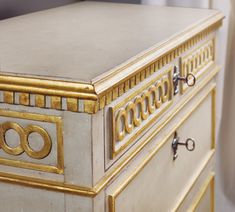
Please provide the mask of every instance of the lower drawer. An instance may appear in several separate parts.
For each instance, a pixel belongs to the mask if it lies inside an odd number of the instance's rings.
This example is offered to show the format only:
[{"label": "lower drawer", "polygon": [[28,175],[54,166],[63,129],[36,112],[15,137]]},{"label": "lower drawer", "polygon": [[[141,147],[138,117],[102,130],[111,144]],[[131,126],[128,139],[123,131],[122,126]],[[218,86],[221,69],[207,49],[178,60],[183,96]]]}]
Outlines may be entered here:
[{"label": "lower drawer", "polygon": [[[195,177],[195,173],[198,173],[202,171],[202,165],[214,152],[214,134],[213,126],[214,114],[213,110],[214,94],[213,96],[214,91],[212,90],[209,95],[204,95],[199,102],[197,101],[191,111],[187,114],[187,118],[182,118],[181,123],[177,125],[176,130],[181,142],[183,142],[189,138],[193,138],[195,141],[195,149],[191,152],[186,150],[185,146],[178,145],[177,151],[178,155],[177,159],[173,160],[172,142],[174,138],[175,133],[167,134],[166,132],[166,137],[163,141],[159,141],[157,146],[151,150],[147,158],[143,158],[143,162],[132,174],[128,174],[121,180],[117,179],[106,191],[108,198],[108,207],[110,212],[141,212],[146,211],[150,212],[163,211],[172,211],[182,197],[185,192],[185,187],[190,184]],[[175,127],[170,128],[174,129]]]}]

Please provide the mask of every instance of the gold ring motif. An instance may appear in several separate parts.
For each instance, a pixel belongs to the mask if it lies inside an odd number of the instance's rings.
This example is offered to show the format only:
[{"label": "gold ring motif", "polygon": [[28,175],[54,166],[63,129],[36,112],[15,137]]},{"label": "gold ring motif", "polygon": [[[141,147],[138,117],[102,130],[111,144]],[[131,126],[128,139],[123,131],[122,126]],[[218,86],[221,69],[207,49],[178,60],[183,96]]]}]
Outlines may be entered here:
[{"label": "gold ring motif", "polygon": [[[50,137],[46,130],[38,126],[34,125],[29,125],[25,128],[14,122],[6,122],[0,125],[0,146],[4,152],[5,152],[11,155],[19,155],[23,153],[24,152],[30,157],[36,159],[41,159],[46,157],[50,153],[52,146],[52,142]],[[44,143],[43,147],[38,151],[34,150],[30,147],[28,138],[31,133],[36,133],[40,135],[43,139]],[[15,147],[11,147],[7,144],[6,139],[6,132],[9,130],[14,130],[19,135],[20,139],[19,145]]]}]

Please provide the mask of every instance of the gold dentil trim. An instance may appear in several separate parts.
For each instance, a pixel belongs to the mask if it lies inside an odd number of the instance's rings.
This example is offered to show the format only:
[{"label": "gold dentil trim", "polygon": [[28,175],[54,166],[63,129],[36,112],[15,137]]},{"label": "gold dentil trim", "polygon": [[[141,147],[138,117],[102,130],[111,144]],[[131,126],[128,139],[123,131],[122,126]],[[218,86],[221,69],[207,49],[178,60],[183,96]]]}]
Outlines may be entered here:
[{"label": "gold dentil trim", "polygon": [[[212,95],[212,100],[211,98],[212,104],[215,104],[215,101],[213,99],[213,91],[215,88],[215,83],[208,91],[206,94],[204,94],[193,108],[183,117],[182,118],[171,130],[165,138],[153,149],[143,161],[140,166],[138,166],[130,176],[116,189],[114,193],[108,196],[109,211],[111,212],[115,212],[115,200],[117,197],[128,185],[138,174],[148,163],[157,153],[167,142],[172,136],[177,129],[184,124],[184,123],[190,116],[204,101],[209,95]],[[152,140],[152,139],[156,134],[155,132],[154,135],[150,135],[147,139],[148,140]],[[212,144],[213,142],[213,138],[211,142]],[[212,157],[213,153],[213,151],[211,155]],[[210,150],[214,151],[213,149]],[[213,123],[212,126],[214,126]],[[214,120],[213,118],[212,121]],[[207,162],[209,161],[208,159]]]},{"label": "gold dentil trim", "polygon": [[210,189],[210,204],[211,212],[214,212],[214,185],[215,173],[211,173],[209,177],[208,177],[206,181],[200,190],[198,195],[194,200],[191,206],[188,211],[195,211],[199,205],[207,190]]},{"label": "gold dentil trim", "polygon": [[[57,153],[57,164],[56,166],[44,164],[36,163],[30,161],[26,161],[18,160],[17,156],[25,152],[30,158],[37,159],[42,159],[46,157],[50,154],[52,146],[51,138],[47,131],[40,126],[36,125],[30,124],[25,127],[23,127],[16,122],[11,121],[2,123],[0,126],[0,145],[1,151],[3,151],[7,154],[16,156],[17,159],[11,159],[0,157],[0,164],[10,166],[36,170],[61,174],[64,170],[63,140],[62,121],[60,117],[48,115],[37,114],[33,113],[4,110],[0,109],[0,117],[6,117],[22,119],[45,122],[52,123],[56,125]],[[35,132],[42,136],[44,141],[44,145],[41,150],[37,151],[34,150],[30,147],[28,139],[29,135]],[[19,134],[20,140],[20,144],[16,147],[12,147],[8,146],[6,141],[5,134],[10,129],[14,130]]]},{"label": "gold dentil trim", "polygon": [[219,71],[219,67],[215,67],[206,78],[202,80],[200,84],[189,94],[187,99],[183,102],[175,107],[173,111],[168,113],[170,114],[165,121],[155,130],[153,134],[152,134],[134,150],[134,152],[130,155],[123,161],[114,169],[108,173],[92,188],[83,187],[64,183],[56,182],[58,181],[45,180],[24,176],[15,175],[15,174],[4,173],[0,173],[0,181],[4,181],[4,182],[21,184],[50,190],[54,190],[67,193],[71,193],[80,195],[93,197],[97,195],[101,190],[105,188],[105,186],[117,176],[123,169],[151,140],[160,130],[164,128],[183,107],[206,85]]},{"label": "gold dentil trim", "polygon": [[[0,74],[0,91],[3,96],[2,102],[10,104],[19,104],[29,106],[44,108],[49,108],[59,110],[65,110],[75,112],[95,113],[99,110],[104,108],[104,107],[147,78],[167,64],[168,64],[177,58],[183,53],[189,50],[193,46],[204,39],[210,34],[218,29],[222,24],[223,17],[221,13],[218,13],[207,22],[203,23],[198,34],[194,32],[194,36],[188,37],[183,41],[180,38],[176,46],[172,46],[171,50],[168,50],[162,55],[157,56],[146,64],[136,68],[133,72],[126,74],[120,81],[118,77],[118,82],[113,83],[113,85],[100,89],[99,87],[104,81],[110,85],[110,81],[109,77],[113,78],[118,73],[139,61],[130,62],[132,63],[123,66],[119,71],[113,73],[107,77],[103,77],[102,80],[95,80],[90,83],[75,82],[55,80],[41,78],[31,77],[15,76],[4,73]],[[137,59],[144,61],[146,57],[158,50],[154,49]],[[82,107],[79,106],[81,103]]]}]

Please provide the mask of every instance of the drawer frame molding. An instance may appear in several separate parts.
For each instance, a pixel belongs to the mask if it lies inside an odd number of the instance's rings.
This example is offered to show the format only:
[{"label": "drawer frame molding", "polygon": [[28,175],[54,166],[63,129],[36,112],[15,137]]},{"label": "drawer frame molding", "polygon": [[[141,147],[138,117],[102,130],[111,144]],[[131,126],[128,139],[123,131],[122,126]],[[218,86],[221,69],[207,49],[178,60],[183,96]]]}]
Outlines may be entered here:
[{"label": "drawer frame molding", "polygon": [[[24,152],[26,152],[29,158],[40,160],[46,157],[50,154],[52,146],[52,142],[49,133],[45,129],[40,126],[34,124],[30,124],[30,121],[37,121],[42,122],[51,123],[56,125],[56,142],[57,166],[51,165],[43,164],[27,161],[17,159],[9,159],[0,157],[0,164],[2,165],[11,166],[19,168],[24,168],[39,171],[61,174],[64,172],[64,161],[63,144],[63,140],[62,121],[61,117],[49,115],[45,115],[33,113],[13,111],[0,109],[0,117],[6,117],[27,120],[29,120],[29,124],[24,128],[16,122],[11,121],[1,124],[0,135],[0,151],[4,151],[6,154],[13,155],[16,157]],[[42,136],[44,141],[44,145],[40,151],[35,151],[30,147],[28,139],[28,135],[35,132]],[[15,130],[19,134],[20,140],[20,144],[16,147],[9,147],[6,142],[4,134],[11,129]]]},{"label": "drawer frame molding", "polygon": [[[212,153],[211,151],[210,157],[212,157],[214,152],[215,144],[215,113],[216,103],[215,99],[216,95],[215,84],[213,84],[210,88],[206,94],[204,94],[193,108],[183,117],[182,118],[178,124],[173,127],[165,138],[153,149],[143,161],[121,185],[117,187],[117,188],[112,194],[108,195],[108,200],[109,212],[115,212],[115,200],[118,196],[139,173],[166,143],[174,133],[190,116],[203,102],[210,94],[211,96],[212,106],[211,110],[212,116],[212,121],[211,119],[212,125],[212,134],[211,147]],[[151,140],[156,134],[152,135],[150,135],[147,139],[147,140]],[[206,167],[206,165],[209,160],[208,159],[205,165]]]}]

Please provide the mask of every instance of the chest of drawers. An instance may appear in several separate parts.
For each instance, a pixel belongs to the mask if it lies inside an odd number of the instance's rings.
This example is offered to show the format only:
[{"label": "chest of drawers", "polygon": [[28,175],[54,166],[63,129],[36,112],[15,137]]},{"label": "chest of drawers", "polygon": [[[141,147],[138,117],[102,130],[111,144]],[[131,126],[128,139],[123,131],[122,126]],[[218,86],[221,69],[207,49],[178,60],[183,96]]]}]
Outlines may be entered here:
[{"label": "chest of drawers", "polygon": [[0,22],[0,180],[0,199],[1,211],[22,211],[26,212],[57,211],[106,212],[169,211],[214,211],[214,172],[216,88],[215,77],[220,68],[216,61],[216,32],[222,23],[223,16],[219,11],[207,10],[90,2],[82,2],[66,6],[9,19]]}]

